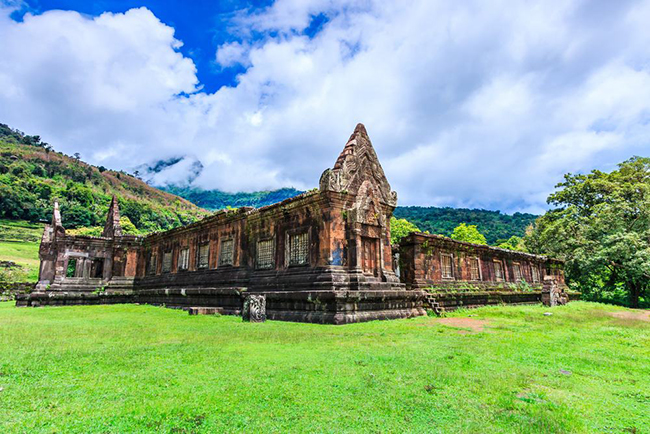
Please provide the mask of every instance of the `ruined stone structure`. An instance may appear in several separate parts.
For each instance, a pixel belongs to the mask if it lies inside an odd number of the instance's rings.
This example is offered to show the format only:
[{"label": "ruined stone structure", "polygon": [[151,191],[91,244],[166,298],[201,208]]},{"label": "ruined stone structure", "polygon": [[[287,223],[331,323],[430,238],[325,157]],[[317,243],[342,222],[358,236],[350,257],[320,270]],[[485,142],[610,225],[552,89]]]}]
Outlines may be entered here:
[{"label": "ruined stone structure", "polygon": [[547,302],[543,295],[543,286],[552,285],[558,291],[563,291],[565,285],[562,262],[548,257],[458,241],[443,236],[418,233],[412,233],[401,241],[398,251],[401,277],[408,290],[424,290],[429,303],[435,308],[451,310],[461,307],[474,307],[493,304],[518,304]]},{"label": "ruined stone structure", "polygon": [[45,227],[40,246],[39,256],[41,260],[38,283],[36,287],[37,294],[50,291],[52,295],[74,293],[86,293],[108,288],[115,290],[131,290],[135,279],[139,251],[142,241],[140,237],[129,235],[122,235],[119,212],[117,201],[113,198],[110,205],[107,221],[101,237],[67,235],[62,224],[58,204],[54,205],[53,218],[51,224]]},{"label": "ruined stone structure", "polygon": [[[509,289],[504,284],[530,282],[534,295],[523,300],[502,300],[506,302],[540,302],[541,290],[535,290],[543,276],[551,274],[563,285],[557,262],[542,257],[456,242],[443,237],[412,233],[398,248],[400,260],[396,261],[390,241],[390,219],[397,202],[397,195],[390,187],[363,125],[358,124],[332,169],[322,173],[319,188],[276,204],[257,209],[243,208],[218,212],[194,224],[142,237],[123,235],[119,221],[119,210],[115,198],[111,203],[105,228],[101,237],[75,236],[66,234],[56,205],[52,223],[45,228],[40,250],[41,270],[36,292],[16,300],[18,306],[135,302],[186,308],[192,313],[210,313],[241,314],[244,307],[251,322],[267,319],[340,324],[378,319],[406,318],[425,314],[425,307],[434,307],[438,302],[431,297],[437,291],[455,290],[469,283],[490,291]],[[395,271],[399,262],[401,281]],[[501,260],[500,273],[494,265]],[[479,261],[476,275],[474,257]]]}]

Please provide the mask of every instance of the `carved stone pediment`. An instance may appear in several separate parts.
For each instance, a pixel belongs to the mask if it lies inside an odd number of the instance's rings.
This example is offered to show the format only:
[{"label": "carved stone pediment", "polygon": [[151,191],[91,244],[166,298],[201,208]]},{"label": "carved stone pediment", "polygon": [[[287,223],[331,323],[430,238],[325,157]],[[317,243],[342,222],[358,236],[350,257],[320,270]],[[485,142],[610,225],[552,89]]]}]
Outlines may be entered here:
[{"label": "carved stone pediment", "polygon": [[372,186],[372,190],[365,186],[366,191],[374,191],[376,201],[393,207],[397,206],[397,195],[391,189],[365,128],[362,124],[358,124],[332,169],[327,169],[322,175],[320,181],[320,190],[325,191],[331,191],[342,192],[356,195],[363,194],[361,187],[369,182]]},{"label": "carved stone pediment", "polygon": [[358,191],[354,204],[348,211],[349,221],[352,223],[360,223],[366,225],[386,227],[386,218],[381,206],[379,193],[376,186],[370,181],[366,179],[362,184]]}]

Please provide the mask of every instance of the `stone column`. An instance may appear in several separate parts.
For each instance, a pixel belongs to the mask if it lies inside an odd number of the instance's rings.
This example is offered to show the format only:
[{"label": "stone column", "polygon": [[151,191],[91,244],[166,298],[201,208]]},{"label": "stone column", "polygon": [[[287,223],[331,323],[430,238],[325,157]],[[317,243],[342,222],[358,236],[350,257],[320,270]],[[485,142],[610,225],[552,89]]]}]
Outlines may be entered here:
[{"label": "stone column", "polygon": [[111,256],[107,256],[109,257],[104,258],[104,262],[103,266],[102,277],[105,280],[109,280],[112,278],[113,268],[113,257]]}]

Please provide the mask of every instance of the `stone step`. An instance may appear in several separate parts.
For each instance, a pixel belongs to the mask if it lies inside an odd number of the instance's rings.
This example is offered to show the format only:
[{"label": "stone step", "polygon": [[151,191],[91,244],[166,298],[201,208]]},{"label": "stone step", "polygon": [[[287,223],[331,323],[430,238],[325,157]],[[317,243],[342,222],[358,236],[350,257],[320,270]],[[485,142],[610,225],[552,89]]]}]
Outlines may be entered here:
[{"label": "stone step", "polygon": [[222,307],[191,307],[188,309],[189,315],[220,315],[224,314],[224,311]]},{"label": "stone step", "polygon": [[425,301],[428,306],[433,310],[436,315],[441,315],[444,311],[444,310],[431,294],[425,294]]}]

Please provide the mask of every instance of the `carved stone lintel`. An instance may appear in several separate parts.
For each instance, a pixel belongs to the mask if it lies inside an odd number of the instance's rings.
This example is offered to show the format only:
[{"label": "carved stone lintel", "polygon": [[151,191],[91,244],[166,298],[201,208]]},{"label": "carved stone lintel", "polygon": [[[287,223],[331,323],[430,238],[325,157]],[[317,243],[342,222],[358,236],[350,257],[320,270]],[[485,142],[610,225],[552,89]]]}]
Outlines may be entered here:
[{"label": "carved stone lintel", "polygon": [[242,311],[242,316],[244,321],[253,322],[257,323],[266,321],[266,295],[246,295],[245,298]]}]

